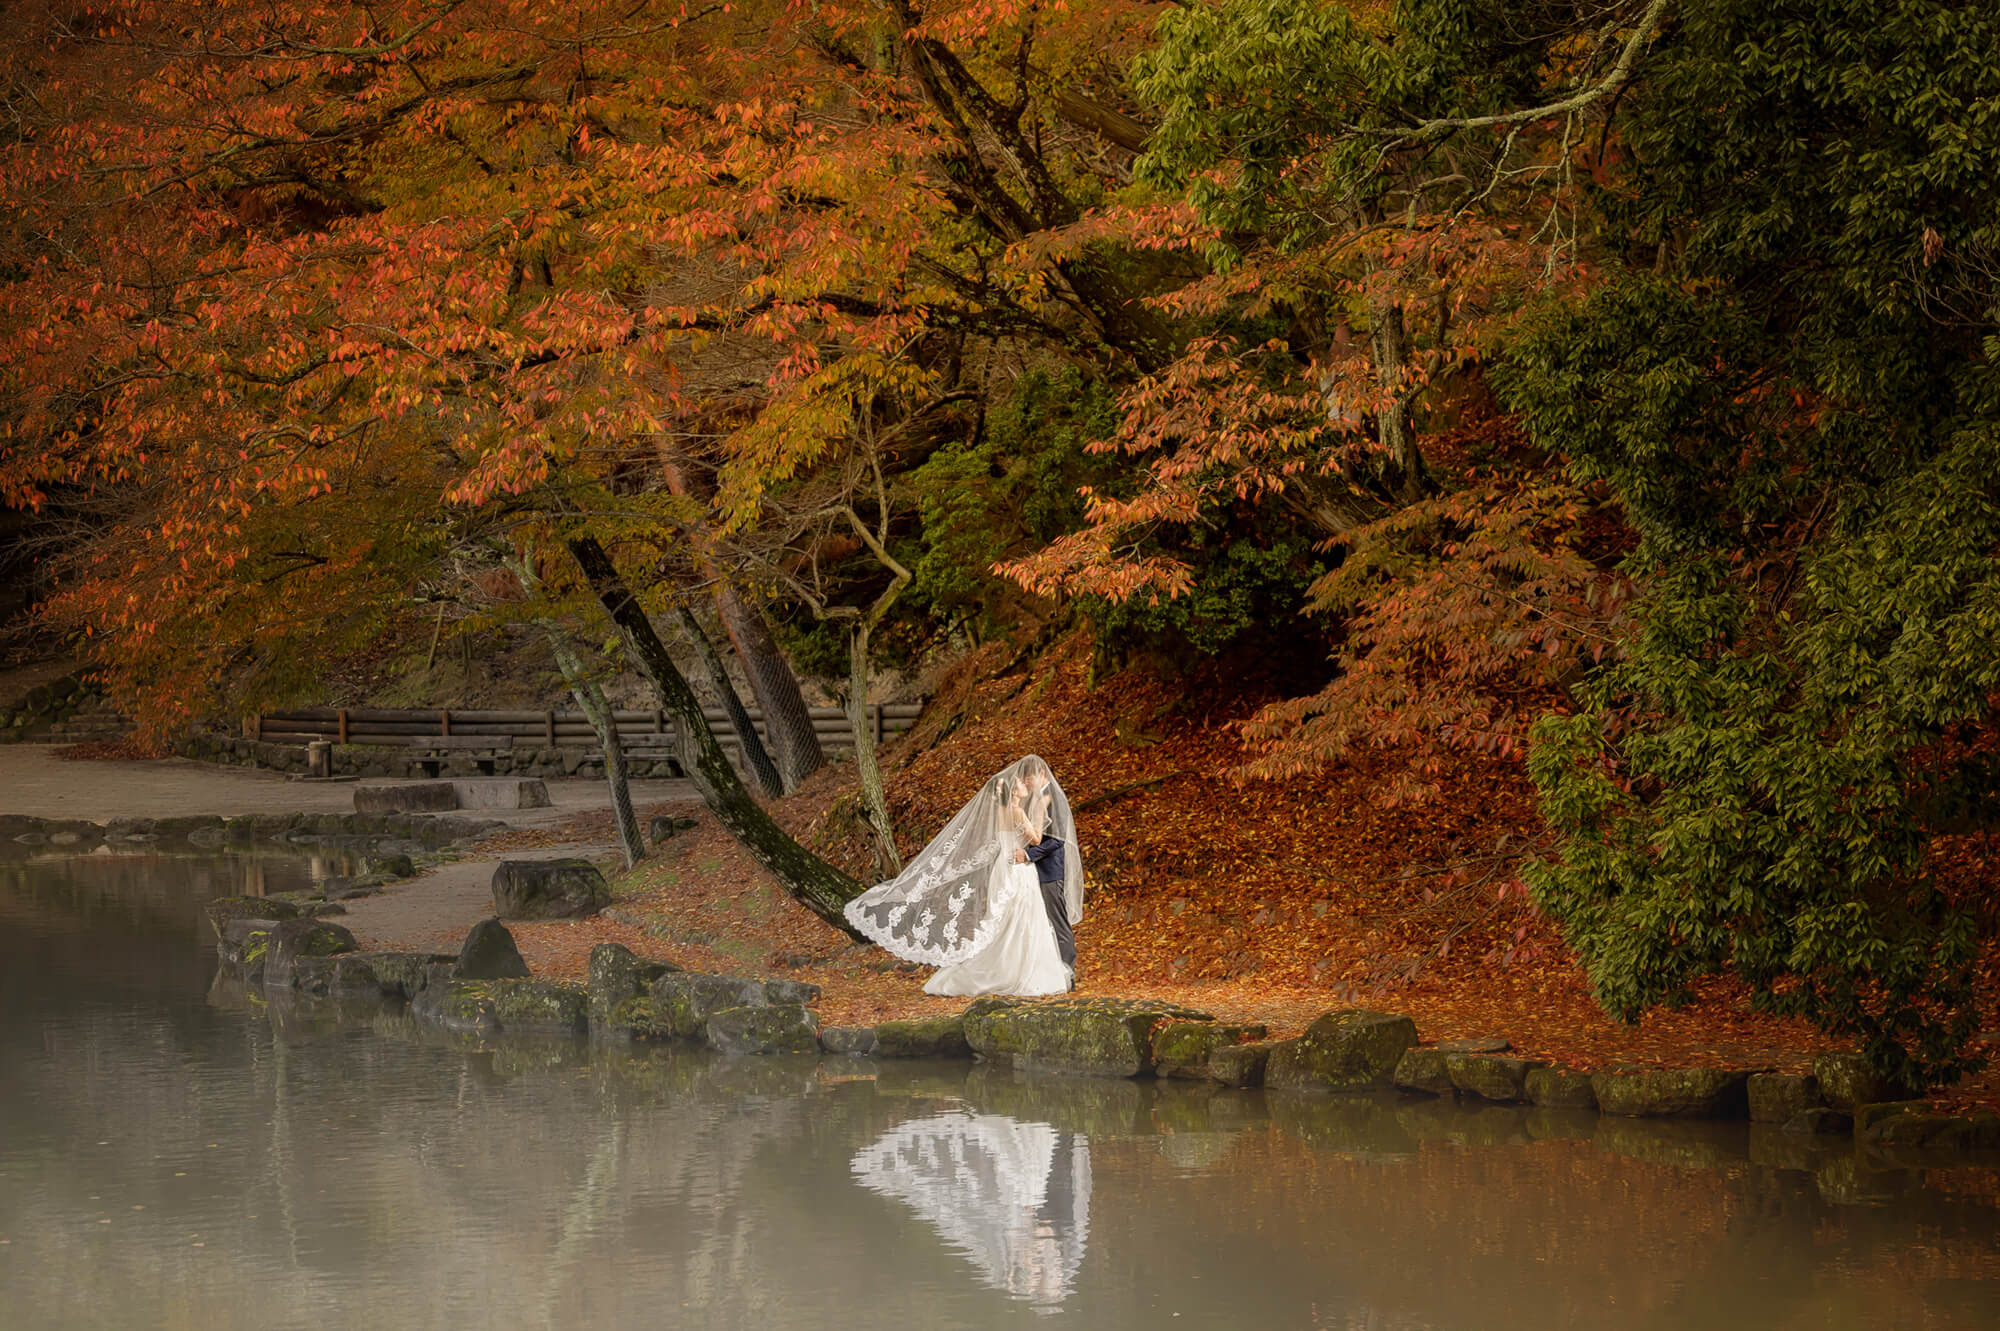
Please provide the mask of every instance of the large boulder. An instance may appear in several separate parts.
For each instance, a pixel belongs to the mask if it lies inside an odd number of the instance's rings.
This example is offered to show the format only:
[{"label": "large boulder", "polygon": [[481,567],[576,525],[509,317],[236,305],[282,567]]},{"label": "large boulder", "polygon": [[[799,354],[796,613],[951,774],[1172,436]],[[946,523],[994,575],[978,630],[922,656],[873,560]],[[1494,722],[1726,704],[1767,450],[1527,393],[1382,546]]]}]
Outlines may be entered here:
[{"label": "large boulder", "polygon": [[1589,1075],[1563,1068],[1540,1067],[1529,1071],[1523,1084],[1529,1101],[1539,1108],[1547,1110],[1596,1110],[1598,1106],[1596,1094]]},{"label": "large boulder", "polygon": [[1746,1084],[1746,1097],[1749,1116],[1754,1123],[1784,1124],[1805,1111],[1823,1105],[1817,1078],[1811,1075],[1760,1073],[1750,1077]]},{"label": "large boulder", "polygon": [[1529,1074],[1546,1066],[1546,1061],[1480,1053],[1446,1053],[1447,1070],[1453,1085],[1462,1092],[1497,1103],[1514,1103],[1529,1100],[1525,1082]]},{"label": "large boulder", "polygon": [[465,937],[456,961],[453,978],[460,980],[485,980],[529,977],[531,973],[510,932],[495,918],[476,923]]},{"label": "large boulder", "polygon": [[[372,952],[356,954],[351,961],[357,981],[362,967],[372,975],[377,991],[386,997],[412,999],[424,988],[431,968],[438,965],[452,966],[456,959],[452,955],[409,952]],[[336,969],[335,988],[342,988],[341,971]]]},{"label": "large boulder", "polygon": [[489,988],[492,981],[443,978],[434,971],[425,986],[410,1004],[412,1016],[454,1032],[472,1034],[492,1034],[500,1029],[495,1003]]},{"label": "large boulder", "polygon": [[1262,1039],[1266,1033],[1265,1026],[1205,1022],[1177,1021],[1161,1025],[1153,1034],[1153,1050],[1156,1076],[1166,1078],[1209,1079],[1209,1058],[1219,1049]]},{"label": "large boulder", "polygon": [[1601,1113],[1630,1117],[1693,1117],[1710,1118],[1743,1117],[1747,1111],[1746,1085],[1752,1073],[1748,1070],[1690,1068],[1661,1070],[1611,1069],[1594,1074],[1591,1081]]},{"label": "large boulder", "polygon": [[276,921],[297,918],[301,913],[297,904],[273,898],[249,896],[218,897],[204,904],[204,913],[214,929],[219,940],[223,937],[228,922],[242,918]]},{"label": "large boulder", "polygon": [[553,860],[503,860],[495,871],[491,888],[495,914],[502,919],[524,920],[581,918],[595,913],[611,903],[610,888],[594,865],[585,859],[568,858]]},{"label": "large boulder", "polygon": [[719,1052],[734,1054],[809,1054],[819,1052],[820,1045],[816,1021],[809,1009],[798,1003],[725,1009],[710,1016],[705,1024],[704,1033],[708,1044]]},{"label": "large boulder", "polygon": [[1023,1070],[1114,1077],[1132,1077],[1151,1073],[1155,1067],[1152,1038],[1155,1027],[1170,1019],[1212,1020],[1211,1015],[1165,1003],[1103,998],[1072,998],[1010,1007],[986,1013],[977,1025],[968,1018],[964,1030],[970,1047],[983,1058],[1006,1061]]},{"label": "large boulder", "polygon": [[765,981],[766,1001],[773,1005],[811,1004],[822,995],[820,987],[811,983],[789,980]]},{"label": "large boulder", "polygon": [[828,1053],[866,1057],[874,1052],[876,1045],[876,1030],[871,1027],[855,1027],[827,1026],[820,1029],[819,1036],[822,1049]]},{"label": "large boulder", "polygon": [[260,980],[268,948],[270,932],[277,926],[278,920],[264,918],[238,917],[225,921],[217,945],[218,957],[224,969],[247,980]]},{"label": "large boulder", "polygon": [[589,1017],[589,994],[583,987],[572,984],[528,979],[490,980],[484,985],[492,1003],[493,1015],[501,1030],[508,1033],[578,1035],[587,1032]]},{"label": "large boulder", "polygon": [[1252,1043],[1218,1048],[1212,1052],[1207,1063],[1207,1076],[1225,1086],[1246,1088],[1262,1086],[1273,1045],[1261,1043]]},{"label": "large boulder", "polygon": [[[597,944],[590,954],[587,977],[590,1023],[593,1030],[608,1034],[622,1033],[614,1028],[614,1014],[631,1001],[646,996],[649,986],[663,975],[679,971],[679,967],[670,962],[641,958],[619,943]],[[639,1033],[630,1029],[628,1011],[626,1034]]]},{"label": "large boulder", "polygon": [[705,1035],[708,1019],[717,1013],[736,1008],[769,1006],[768,997],[763,982],[735,977],[686,972],[667,973],[653,982],[649,990],[658,1034],[683,1039],[701,1038]]},{"label": "large boulder", "polygon": [[1409,1017],[1362,1010],[1346,1010],[1322,1015],[1298,1038],[1275,1045],[1265,1072],[1265,1087],[1279,1090],[1348,1091],[1390,1087],[1402,1054],[1417,1043],[1417,1028]]},{"label": "large boulder", "polygon": [[874,1030],[872,1053],[881,1058],[945,1057],[968,1058],[972,1052],[966,1037],[962,1015],[936,1018],[896,1020],[880,1023]]},{"label": "large boulder", "polygon": [[298,963],[302,958],[324,958],[358,950],[353,935],[344,927],[317,919],[300,918],[277,922],[270,930],[263,979],[265,987],[292,987],[299,982]]},{"label": "large boulder", "polygon": [[454,788],[457,808],[469,810],[486,809],[522,809],[551,807],[552,802],[544,782],[538,778],[494,778],[490,779],[458,780],[446,783]]},{"label": "large boulder", "polygon": [[1457,1089],[1451,1077],[1446,1053],[1441,1047],[1420,1045],[1409,1048],[1400,1057],[1390,1079],[1401,1090],[1438,1096],[1454,1094]]},{"label": "large boulder", "polygon": [[1813,1075],[1817,1079],[1823,1099],[1831,1107],[1852,1113],[1858,1105],[1895,1100],[1905,1089],[1874,1072],[1861,1053],[1850,1051],[1824,1053],[1816,1057],[1813,1064]]}]

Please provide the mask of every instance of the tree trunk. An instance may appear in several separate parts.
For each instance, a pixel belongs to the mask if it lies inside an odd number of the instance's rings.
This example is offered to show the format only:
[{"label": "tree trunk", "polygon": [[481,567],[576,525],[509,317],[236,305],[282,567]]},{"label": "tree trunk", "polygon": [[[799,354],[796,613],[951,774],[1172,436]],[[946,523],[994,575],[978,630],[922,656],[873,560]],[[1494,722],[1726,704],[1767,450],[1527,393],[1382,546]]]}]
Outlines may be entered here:
[{"label": "tree trunk", "polygon": [[1392,391],[1390,405],[1377,416],[1378,440],[1389,455],[1396,471],[1397,496],[1405,505],[1421,498],[1425,481],[1423,459],[1417,445],[1412,418],[1412,395],[1408,385],[1401,382],[1409,354],[1409,341],[1401,302],[1384,301],[1373,311],[1372,350],[1378,383]]},{"label": "tree trunk", "polygon": [[723,625],[745,669],[752,691],[760,706],[772,750],[786,791],[794,790],[802,780],[823,765],[826,759],[791,665],[777,645],[760,610],[744,601],[728,578],[717,575],[715,594]]},{"label": "tree trunk", "polygon": [[573,538],[568,544],[594,593],[620,631],[634,660],[653,684],[663,707],[676,716],[691,752],[685,755],[690,778],[710,810],[740,843],[777,878],[788,893],[849,937],[861,937],[844,919],[843,905],[863,890],[862,885],[802,847],[783,831],[744,787],[706,722],[700,705],[638,602],[624,583],[607,553],[593,537]]},{"label": "tree trunk", "polygon": [[893,827],[887,806],[884,784],[876,756],[873,730],[868,717],[868,658],[871,617],[854,624],[849,637],[850,677],[846,710],[854,736],[857,771],[865,805],[875,834],[878,873],[885,880],[900,872],[903,866],[895,841]]},{"label": "tree trunk", "polygon": [[605,764],[605,772],[627,868],[635,866],[645,855],[644,844],[631,800],[628,768],[617,731],[615,715],[597,682],[590,678],[560,630],[551,627],[549,637],[556,660],[573,696],[590,721],[598,737]]},{"label": "tree trunk", "polygon": [[689,639],[708,672],[711,683],[739,738],[746,764],[756,778],[760,789],[766,796],[775,797],[785,793],[782,780],[728,674],[724,661],[694,615],[685,605],[677,604],[676,609],[681,630]]}]

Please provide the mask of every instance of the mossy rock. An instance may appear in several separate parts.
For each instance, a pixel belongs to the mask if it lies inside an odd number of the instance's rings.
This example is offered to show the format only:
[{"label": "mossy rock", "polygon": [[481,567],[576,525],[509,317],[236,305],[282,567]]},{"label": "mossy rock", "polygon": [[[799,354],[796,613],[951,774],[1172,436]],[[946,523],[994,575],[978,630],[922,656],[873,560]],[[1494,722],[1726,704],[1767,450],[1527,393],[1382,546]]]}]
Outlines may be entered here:
[{"label": "mossy rock", "polygon": [[1462,1092],[1494,1103],[1519,1103],[1528,1099],[1525,1082],[1529,1074],[1546,1066],[1545,1061],[1492,1054],[1446,1053],[1446,1066],[1452,1082]]},{"label": "mossy rock", "polygon": [[291,902],[267,897],[235,896],[212,899],[204,904],[203,911],[220,941],[230,920],[246,918],[265,920],[275,922],[299,917],[299,907]]},{"label": "mossy rock", "polygon": [[[855,1027],[827,1026],[820,1029],[821,1048],[828,1053],[861,1057],[872,1055],[876,1046],[877,1037],[875,1027]],[[962,1039],[962,1023],[960,1033]]]},{"label": "mossy rock", "polygon": [[716,1013],[742,1007],[769,1006],[763,982],[735,977],[688,972],[674,972],[662,975],[651,984],[649,991],[658,1023],[674,1038],[697,1039],[705,1037],[708,1019]]},{"label": "mossy rock", "polygon": [[820,1048],[817,1024],[810,1010],[800,1004],[764,1005],[723,1010],[710,1016],[705,1025],[705,1037],[710,1047],[722,1053],[763,1055],[816,1054]]},{"label": "mossy rock", "polygon": [[485,982],[485,988],[493,1003],[493,1012],[501,1030],[510,1033],[581,1035],[588,1029],[589,994],[581,985],[529,979],[502,979]]},{"label": "mossy rock", "polygon": [[425,987],[411,1006],[411,1011],[421,1019],[454,1033],[484,1035],[497,1033],[500,1023],[490,986],[502,981],[450,979],[432,972]]},{"label": "mossy rock", "polygon": [[1820,1107],[1823,1103],[1817,1077],[1807,1074],[1760,1073],[1749,1078],[1746,1084],[1746,1097],[1749,1116],[1753,1122],[1767,1124],[1782,1124],[1808,1109]]},{"label": "mossy rock", "polygon": [[1546,1066],[1532,1069],[1523,1082],[1528,1100],[1537,1107],[1550,1110],[1597,1110],[1598,1104],[1590,1076],[1564,1068]]},{"label": "mossy rock", "polygon": [[1419,1045],[1407,1049],[1400,1057],[1392,1074],[1392,1082],[1400,1090],[1437,1096],[1454,1094],[1456,1090],[1449,1071],[1446,1052],[1440,1047]]},{"label": "mossy rock", "polygon": [[1323,1015],[1296,1039],[1275,1045],[1266,1069],[1265,1085],[1273,1090],[1354,1091],[1390,1087],[1396,1067],[1404,1053],[1418,1042],[1415,1024],[1409,1017],[1362,1010],[1346,1010]]},{"label": "mossy rock", "polygon": [[1206,1076],[1224,1086],[1236,1088],[1262,1087],[1273,1044],[1251,1043],[1217,1048],[1210,1054],[1206,1067]]},{"label": "mossy rock", "polygon": [[1153,1033],[1153,1052],[1156,1075],[1165,1078],[1209,1079],[1209,1058],[1218,1049],[1261,1040],[1267,1032],[1265,1026],[1209,1022],[1175,1021],[1160,1025]]},{"label": "mossy rock", "polygon": [[878,1058],[922,1058],[927,1057],[970,1058],[972,1051],[966,1039],[963,1016],[946,1017],[897,1020],[880,1023],[874,1029],[871,1053]]},{"label": "mossy rock", "polygon": [[1001,1014],[1021,1005],[1027,1000],[1006,997],[992,996],[975,999],[961,1013],[967,1040],[975,1051],[984,1043],[991,1043],[991,1023]]},{"label": "mossy rock", "polygon": [[260,971],[267,952],[270,933],[280,921],[267,918],[237,917],[224,921],[217,944],[217,954],[224,970],[234,975],[245,975],[251,962],[250,952],[254,948],[256,954],[255,961]]},{"label": "mossy rock", "polygon": [[678,972],[680,968],[669,962],[639,957],[621,944],[606,943],[594,946],[588,962],[587,985],[590,1001],[590,1019],[593,1027],[613,1025],[613,1014],[635,998],[645,996],[651,984],[665,974]]},{"label": "mossy rock", "polygon": [[300,918],[278,922],[271,930],[263,982],[268,987],[290,987],[298,981],[297,962],[303,958],[323,958],[358,950],[352,934],[344,927],[318,919]]},{"label": "mossy rock", "polygon": [[1110,998],[1076,998],[1020,1005],[992,1013],[982,1021],[976,1038],[972,1021],[966,1021],[966,1036],[974,1052],[987,1059],[1004,1060],[1021,1069],[1090,1076],[1133,1077],[1154,1071],[1153,1030],[1168,1019],[1213,1020],[1210,1015],[1172,1005]]},{"label": "mossy rock", "polygon": [[1822,1053],[1814,1059],[1813,1068],[1824,1102],[1832,1107],[1852,1113],[1859,1105],[1898,1100],[1907,1089],[1874,1072],[1860,1053],[1851,1051]]},{"label": "mossy rock", "polygon": [[590,1025],[593,1035],[603,1038],[648,1041],[670,1039],[674,1033],[660,1020],[650,995],[640,994],[621,1001],[600,1020],[593,1012]]},{"label": "mossy rock", "polygon": [[1742,1118],[1747,1112],[1746,1084],[1753,1071],[1707,1068],[1687,1068],[1658,1070],[1612,1069],[1594,1074],[1591,1080],[1601,1113],[1627,1117]]}]

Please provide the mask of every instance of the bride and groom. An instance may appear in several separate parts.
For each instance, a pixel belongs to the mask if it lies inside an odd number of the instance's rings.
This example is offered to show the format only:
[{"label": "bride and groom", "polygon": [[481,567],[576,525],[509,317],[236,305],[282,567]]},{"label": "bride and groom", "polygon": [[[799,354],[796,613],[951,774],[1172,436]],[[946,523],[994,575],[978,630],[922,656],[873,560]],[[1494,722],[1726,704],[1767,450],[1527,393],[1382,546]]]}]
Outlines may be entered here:
[{"label": "bride and groom", "polygon": [[1076,953],[1072,929],[1082,916],[1082,871],[1069,804],[1045,761],[1031,754],[993,776],[896,878],[875,886],[846,905],[846,919],[865,936],[903,959],[941,967],[924,985],[926,993],[954,996],[993,994],[1046,995],[1072,989]]}]

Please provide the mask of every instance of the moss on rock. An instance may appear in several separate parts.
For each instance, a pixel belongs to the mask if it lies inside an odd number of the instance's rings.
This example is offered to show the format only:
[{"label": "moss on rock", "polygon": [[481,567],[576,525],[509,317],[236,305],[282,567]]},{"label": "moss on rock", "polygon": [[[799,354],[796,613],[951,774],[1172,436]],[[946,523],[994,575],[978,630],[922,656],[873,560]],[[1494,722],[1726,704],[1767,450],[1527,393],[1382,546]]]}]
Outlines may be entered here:
[{"label": "moss on rock", "polygon": [[1600,1110],[1606,1114],[1631,1117],[1743,1117],[1747,1111],[1746,1085],[1752,1071],[1708,1068],[1685,1068],[1654,1070],[1614,1069],[1596,1073],[1591,1080]]},{"label": "moss on rock", "polygon": [[1346,1010],[1322,1015],[1299,1038],[1275,1045],[1266,1069],[1265,1086],[1281,1090],[1350,1091],[1389,1087],[1402,1054],[1417,1043],[1416,1026],[1409,1017],[1362,1010]]},{"label": "moss on rock", "polygon": [[1155,1067],[1152,1040],[1154,1028],[1171,1018],[1211,1021],[1211,1015],[1169,1004],[1105,998],[1080,998],[1019,1005],[984,1014],[977,1021],[967,1018],[964,1032],[974,1051],[986,1058],[1007,1061],[1022,1069],[1095,1076],[1128,1077],[1151,1073]]},{"label": "moss on rock", "polygon": [[960,1058],[969,1057],[972,1052],[966,1038],[964,1018],[960,1015],[940,1018],[899,1020],[884,1022],[875,1027],[872,1054],[881,1058],[952,1057]]}]

